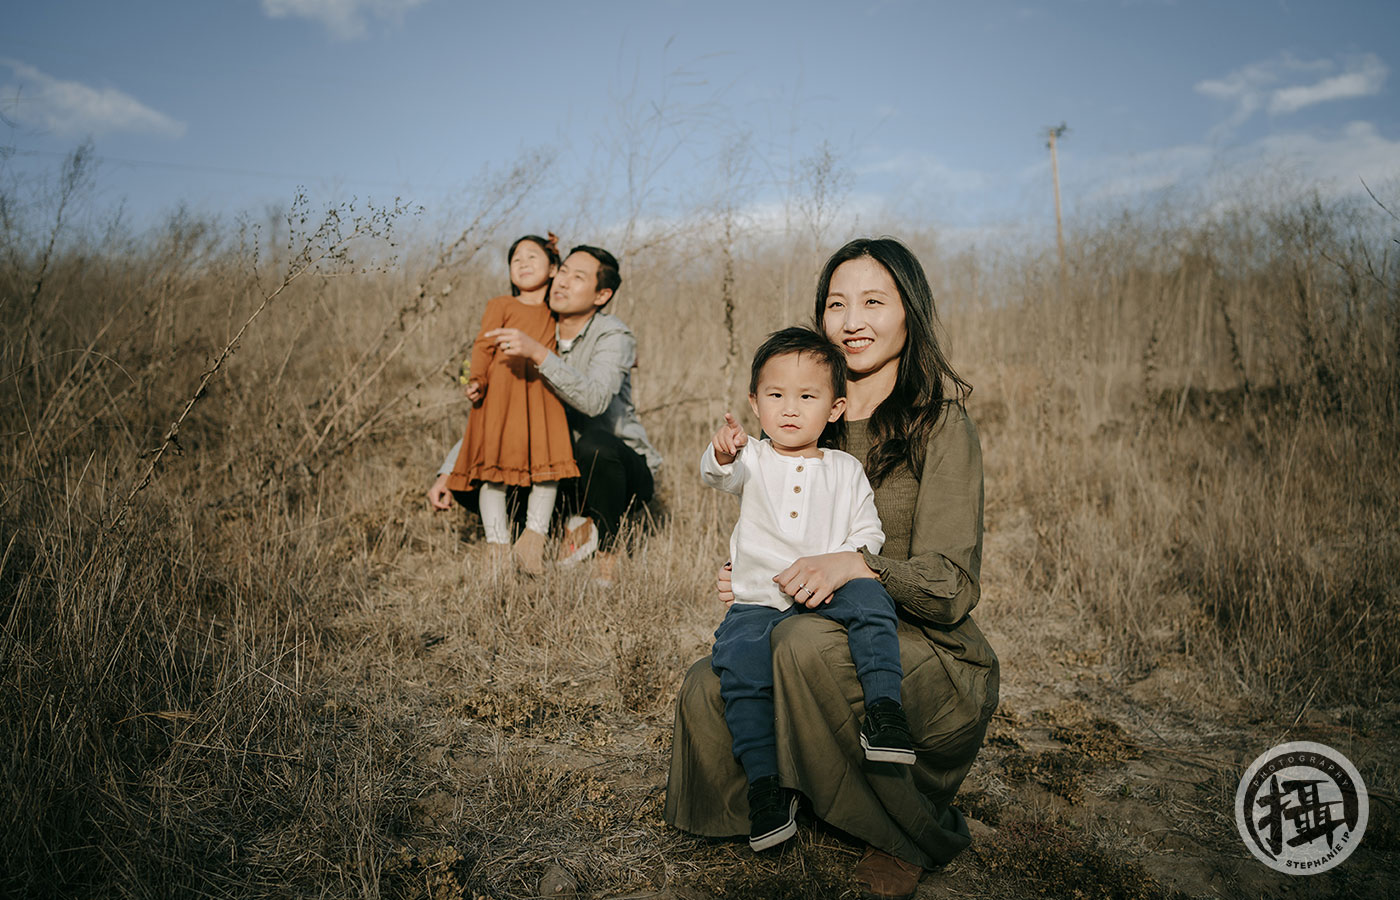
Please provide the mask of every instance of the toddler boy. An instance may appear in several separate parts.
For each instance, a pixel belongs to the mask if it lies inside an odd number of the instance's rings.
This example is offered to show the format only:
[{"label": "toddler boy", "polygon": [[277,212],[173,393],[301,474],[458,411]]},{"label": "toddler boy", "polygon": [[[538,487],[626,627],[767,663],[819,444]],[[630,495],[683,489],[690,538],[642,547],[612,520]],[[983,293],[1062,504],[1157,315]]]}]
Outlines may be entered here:
[{"label": "toddler boy", "polygon": [[773,333],[756,352],[752,365],[749,400],[766,437],[752,440],[729,414],[700,460],[705,484],[741,496],[740,514],[730,540],[734,601],[715,634],[712,664],[718,676],[734,753],[749,779],[750,845],[755,852],[777,845],[795,834],[797,795],[779,784],[775,734],[770,634],[788,616],[810,611],[846,626],[851,654],[865,697],[866,716],[859,735],[866,757],[872,761],[912,764],[916,757],[899,693],[902,677],[893,600],[875,578],[848,581],[821,604],[816,591],[803,585],[788,597],[775,578],[800,557],[864,549],[877,553],[885,541],[871,487],[859,460],[844,452],[819,446],[825,429],[844,414],[847,368],[840,349],[816,331],[795,327]]}]

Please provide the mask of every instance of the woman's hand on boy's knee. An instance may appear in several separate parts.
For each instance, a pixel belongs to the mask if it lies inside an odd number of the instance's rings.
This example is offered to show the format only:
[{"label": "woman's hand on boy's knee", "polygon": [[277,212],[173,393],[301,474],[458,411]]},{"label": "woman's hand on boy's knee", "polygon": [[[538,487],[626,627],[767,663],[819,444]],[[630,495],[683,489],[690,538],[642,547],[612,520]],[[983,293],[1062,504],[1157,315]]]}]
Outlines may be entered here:
[{"label": "woman's hand on boy's knee", "polygon": [[810,608],[815,608],[829,601],[834,593],[850,581],[859,578],[874,577],[861,554],[853,551],[840,551],[831,553],[799,558],[772,579],[780,589],[797,603]]},{"label": "woman's hand on boy's knee", "polygon": [[451,508],[452,502],[451,493],[447,485],[449,476],[446,472],[439,475],[429,490],[427,495],[431,506],[437,510],[447,510]]}]

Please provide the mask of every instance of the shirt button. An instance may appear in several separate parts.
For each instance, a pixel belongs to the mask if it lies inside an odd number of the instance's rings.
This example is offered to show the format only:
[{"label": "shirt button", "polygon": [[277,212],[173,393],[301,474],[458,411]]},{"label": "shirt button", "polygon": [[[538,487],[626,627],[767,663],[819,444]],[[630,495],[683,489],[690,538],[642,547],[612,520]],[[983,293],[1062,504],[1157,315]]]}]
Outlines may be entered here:
[{"label": "shirt button", "polygon": [[804,471],[804,466],[802,465],[798,465],[795,470],[795,471],[800,473],[800,472]]},{"label": "shirt button", "polygon": [[793,491],[794,489],[794,493],[800,493],[802,489],[801,488],[800,486],[794,486]]},{"label": "shirt button", "polygon": [[797,518],[798,516],[798,512],[794,510],[790,513],[790,517],[793,518]]}]

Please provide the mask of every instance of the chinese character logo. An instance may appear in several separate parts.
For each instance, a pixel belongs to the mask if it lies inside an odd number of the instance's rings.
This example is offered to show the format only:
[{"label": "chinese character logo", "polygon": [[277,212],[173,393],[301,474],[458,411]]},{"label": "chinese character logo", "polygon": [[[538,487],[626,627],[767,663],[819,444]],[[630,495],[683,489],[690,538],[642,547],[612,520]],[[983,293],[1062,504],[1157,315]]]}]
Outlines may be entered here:
[{"label": "chinese character logo", "polygon": [[1242,837],[1254,856],[1278,871],[1294,874],[1310,874],[1324,871],[1342,862],[1359,843],[1367,822],[1368,798],[1362,778],[1346,757],[1326,745],[1309,742],[1294,742],[1276,746],[1257,758],[1242,778],[1236,796],[1236,820]]}]

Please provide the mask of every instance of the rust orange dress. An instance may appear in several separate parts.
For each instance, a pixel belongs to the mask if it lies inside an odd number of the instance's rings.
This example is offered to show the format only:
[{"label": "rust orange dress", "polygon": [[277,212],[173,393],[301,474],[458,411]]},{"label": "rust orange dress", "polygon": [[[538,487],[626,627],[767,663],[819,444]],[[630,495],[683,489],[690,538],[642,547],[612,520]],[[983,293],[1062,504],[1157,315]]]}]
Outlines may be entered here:
[{"label": "rust orange dress", "polygon": [[510,295],[493,298],[486,307],[470,360],[470,377],[482,383],[485,392],[481,405],[470,412],[461,450],[447,485],[452,490],[465,492],[481,481],[521,486],[579,476],[573,454],[571,433],[563,404],[541,378],[533,362],[496,353],[496,344],[483,336],[495,328],[516,328],[553,350],[555,346],[555,322],[547,304],[529,305]]}]

